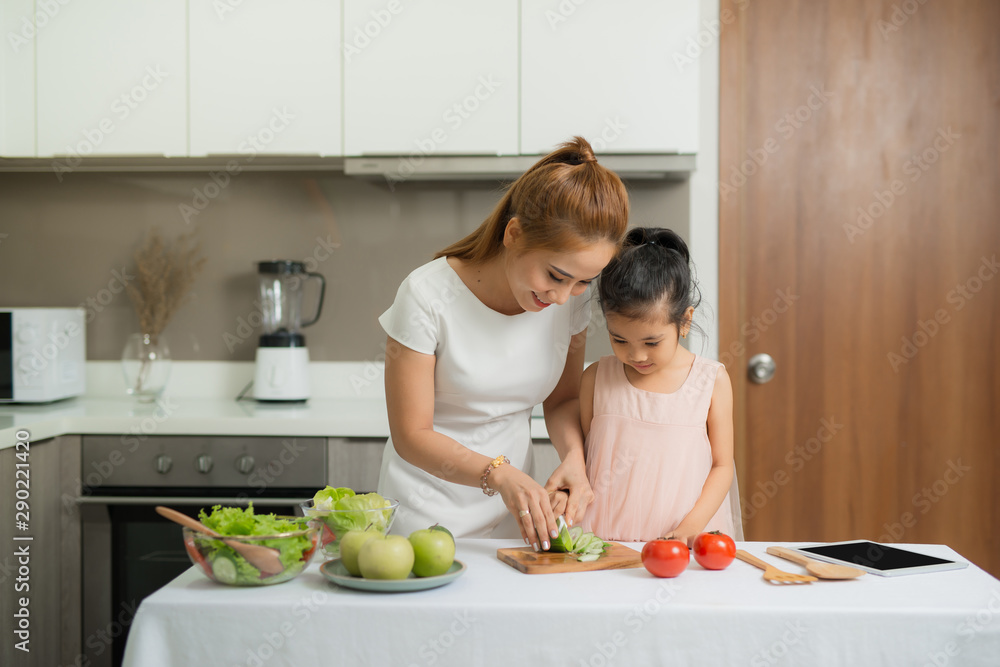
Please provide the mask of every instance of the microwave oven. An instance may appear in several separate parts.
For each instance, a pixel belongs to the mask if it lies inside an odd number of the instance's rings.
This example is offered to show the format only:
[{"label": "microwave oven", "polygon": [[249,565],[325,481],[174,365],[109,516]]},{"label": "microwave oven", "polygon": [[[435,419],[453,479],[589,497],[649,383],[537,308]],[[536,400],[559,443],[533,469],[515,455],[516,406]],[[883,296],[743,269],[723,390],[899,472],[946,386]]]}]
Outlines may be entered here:
[{"label": "microwave oven", "polygon": [[0,308],[0,403],[37,403],[50,402],[82,394],[85,390],[85,365],[86,351],[85,328],[85,311],[81,308]]}]

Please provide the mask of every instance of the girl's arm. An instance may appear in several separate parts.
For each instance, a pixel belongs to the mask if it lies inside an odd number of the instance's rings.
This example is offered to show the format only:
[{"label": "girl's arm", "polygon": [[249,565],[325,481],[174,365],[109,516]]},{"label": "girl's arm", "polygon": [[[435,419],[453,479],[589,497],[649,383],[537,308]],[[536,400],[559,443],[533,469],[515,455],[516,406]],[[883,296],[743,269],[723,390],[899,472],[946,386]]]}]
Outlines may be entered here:
[{"label": "girl's arm", "polygon": [[588,437],[593,418],[593,405],[598,364],[597,361],[584,370],[581,382],[580,395],[580,403],[581,423],[584,440]]},{"label": "girl's arm", "polygon": [[586,329],[572,336],[563,372],[555,388],[543,403],[546,426],[550,437],[560,457],[561,463],[546,482],[546,490],[566,489],[569,495],[566,511],[567,521],[571,524],[582,518],[587,507],[593,501],[594,495],[587,477],[584,459],[583,434],[581,427],[580,385],[584,360],[586,340]]},{"label": "girl's arm", "polygon": [[734,471],[733,446],[733,399],[731,382],[725,367],[720,367],[715,383],[707,420],[707,427],[712,455],[712,467],[704,484],[701,495],[695,505],[671,534],[674,538],[686,541],[690,547],[694,538],[704,529],[720,507],[730,488]]},{"label": "girl's arm", "polygon": [[[388,337],[385,367],[385,390],[390,432],[395,450],[405,461],[441,479],[462,485],[480,487],[482,474],[492,459],[469,449],[453,439],[434,430],[434,371],[437,357],[412,350]],[[518,520],[525,543],[548,549],[548,535],[558,535],[547,491],[527,474],[512,465],[502,465],[490,472],[489,485],[500,493],[507,508]],[[531,513],[523,518],[518,516],[521,509],[526,509]]]}]

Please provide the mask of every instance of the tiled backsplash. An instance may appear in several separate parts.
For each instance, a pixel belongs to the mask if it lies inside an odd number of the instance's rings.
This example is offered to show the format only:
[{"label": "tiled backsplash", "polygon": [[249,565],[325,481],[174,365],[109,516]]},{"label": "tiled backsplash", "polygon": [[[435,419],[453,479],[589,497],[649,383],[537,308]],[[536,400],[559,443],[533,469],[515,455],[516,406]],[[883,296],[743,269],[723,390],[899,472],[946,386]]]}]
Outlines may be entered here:
[{"label": "tiled backsplash", "polygon": [[[132,253],[154,225],[168,238],[197,228],[206,263],[187,302],[163,332],[175,360],[252,361],[259,331],[254,328],[257,295],[256,260],[310,258],[328,283],[322,318],[305,332],[311,357],[315,361],[359,361],[379,359],[385,340],[376,318],[391,303],[401,280],[438,250],[477,227],[497,202],[504,186],[496,182],[406,182],[389,187],[384,181],[354,179],[334,172],[242,172],[221,185],[207,172],[63,173],[61,183],[53,173],[0,173],[0,306],[82,306],[88,310],[88,360],[118,360],[128,335],[138,330],[138,321],[121,284],[133,275]],[[632,200],[632,224],[669,226],[688,236],[689,190],[687,181],[628,181]],[[592,359],[611,352],[599,317],[594,320],[587,357]]]}]

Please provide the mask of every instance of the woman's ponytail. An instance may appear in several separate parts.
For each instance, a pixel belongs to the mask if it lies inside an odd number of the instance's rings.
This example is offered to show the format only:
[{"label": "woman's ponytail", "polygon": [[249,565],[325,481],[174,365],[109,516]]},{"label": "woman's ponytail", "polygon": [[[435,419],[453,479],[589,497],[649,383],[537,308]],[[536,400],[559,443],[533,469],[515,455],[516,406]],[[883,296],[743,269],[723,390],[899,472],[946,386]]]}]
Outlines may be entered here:
[{"label": "woman's ponytail", "polygon": [[491,214],[473,233],[437,253],[434,257],[453,256],[474,263],[490,260],[502,253],[504,233],[511,219],[517,218],[524,233],[524,250],[572,251],[603,240],[619,247],[627,228],[629,208],[628,194],[618,176],[598,163],[590,144],[581,137],[575,137],[538,161],[511,185]]}]

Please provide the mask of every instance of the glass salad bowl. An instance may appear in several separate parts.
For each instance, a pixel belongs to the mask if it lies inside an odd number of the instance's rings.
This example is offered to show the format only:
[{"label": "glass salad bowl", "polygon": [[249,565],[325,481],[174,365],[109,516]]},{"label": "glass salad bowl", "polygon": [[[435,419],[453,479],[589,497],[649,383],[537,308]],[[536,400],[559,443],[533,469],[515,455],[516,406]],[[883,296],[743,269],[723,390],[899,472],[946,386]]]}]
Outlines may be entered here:
[{"label": "glass salad bowl", "polygon": [[349,530],[372,530],[386,535],[392,524],[400,502],[390,498],[384,498],[375,493],[354,496],[339,503],[344,509],[325,509],[316,507],[312,502],[301,503],[301,508],[305,516],[309,518],[309,524],[320,532],[320,543],[324,556],[329,559],[340,557],[340,539]]},{"label": "glass salad bowl", "polygon": [[[292,530],[262,535],[232,535],[212,537],[183,526],[183,536],[186,550],[192,563],[210,579],[221,584],[236,586],[261,586],[281,583],[293,579],[304,571],[312,559],[319,543],[319,532],[305,517],[273,517]],[[271,549],[271,554],[262,554],[261,547]]]}]

